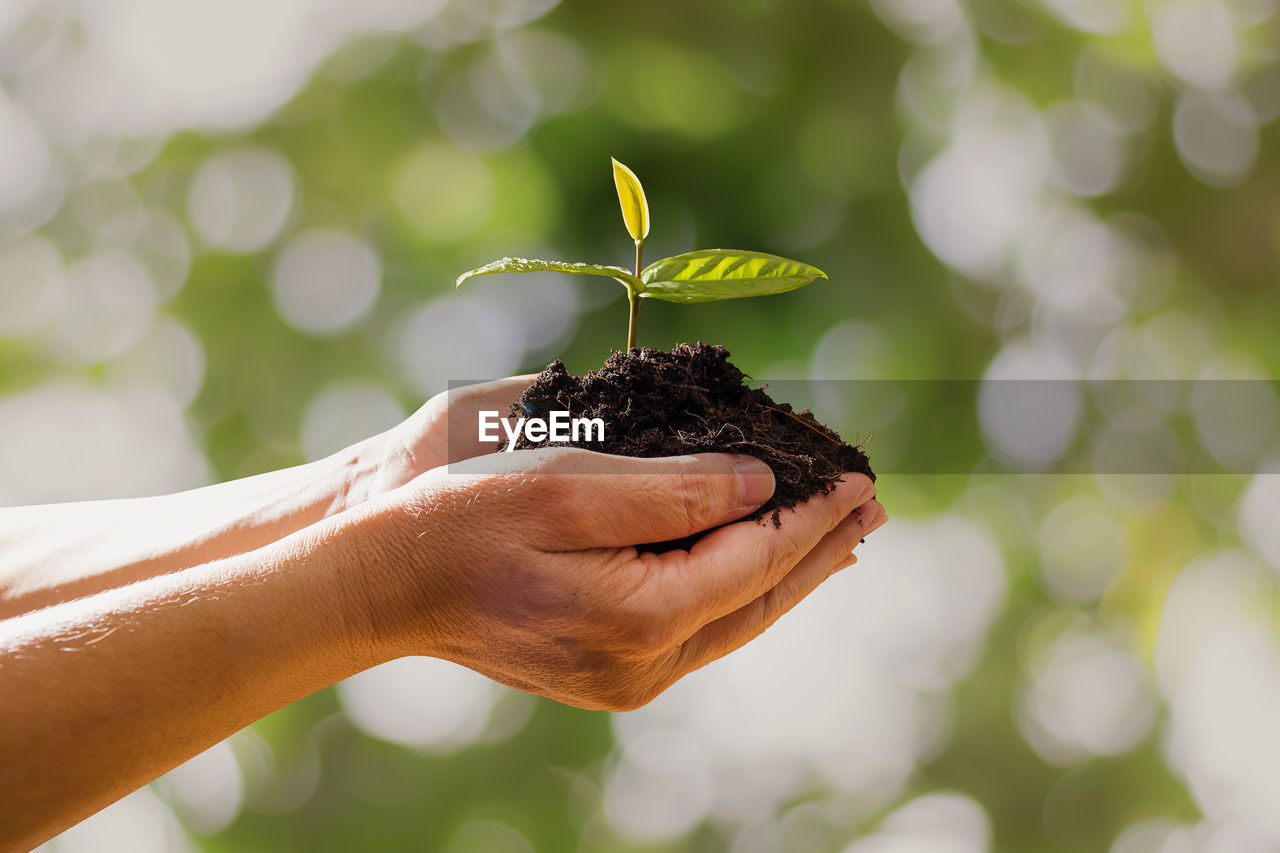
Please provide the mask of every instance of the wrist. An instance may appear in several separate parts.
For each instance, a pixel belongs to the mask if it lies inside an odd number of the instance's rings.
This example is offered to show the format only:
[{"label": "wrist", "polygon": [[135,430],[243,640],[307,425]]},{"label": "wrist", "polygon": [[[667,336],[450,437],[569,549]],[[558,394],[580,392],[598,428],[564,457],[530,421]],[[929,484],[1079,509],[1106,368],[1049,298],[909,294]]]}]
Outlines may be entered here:
[{"label": "wrist", "polygon": [[379,561],[380,548],[373,537],[365,535],[363,515],[359,508],[334,515],[268,545],[258,551],[232,561],[232,571],[247,573],[241,580],[251,583],[263,582],[273,588],[272,598],[280,603],[284,633],[290,637],[290,653],[302,664],[328,673],[328,684],[392,658],[377,626],[377,610],[370,598],[369,583]]},{"label": "wrist", "polygon": [[[424,509],[412,514],[392,501],[369,500],[311,527],[295,536],[306,557],[300,561],[309,577],[314,571],[319,609],[328,613],[331,624],[339,625],[349,654],[360,670],[405,655],[436,655],[435,632],[428,628],[440,605],[437,563]],[[286,550],[291,543],[280,543]]]},{"label": "wrist", "polygon": [[385,434],[380,434],[352,445],[306,465],[307,473],[300,493],[310,496],[309,502],[319,508],[319,519],[332,517],[359,505],[377,494],[377,484],[385,459]]},{"label": "wrist", "polygon": [[227,506],[232,512],[231,527],[246,531],[262,531],[260,544],[266,544],[351,509],[385,492],[385,472],[390,458],[388,432],[356,443],[325,457],[302,465],[212,487],[216,490],[226,490]]}]

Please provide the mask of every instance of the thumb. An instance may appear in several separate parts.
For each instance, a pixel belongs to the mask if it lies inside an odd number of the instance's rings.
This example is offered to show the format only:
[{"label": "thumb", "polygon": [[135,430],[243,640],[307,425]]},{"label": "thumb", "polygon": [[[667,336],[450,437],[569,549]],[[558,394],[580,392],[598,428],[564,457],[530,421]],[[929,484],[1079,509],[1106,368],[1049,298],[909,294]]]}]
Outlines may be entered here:
[{"label": "thumb", "polygon": [[607,473],[579,477],[566,516],[575,520],[564,528],[577,548],[621,547],[683,538],[742,518],[763,505],[774,493],[775,479],[771,469],[759,459],[745,455],[712,453],[682,456],[649,458],[609,457]]},{"label": "thumb", "polygon": [[774,476],[768,465],[751,456],[717,453],[651,458],[626,457],[568,448],[559,448],[490,455],[486,460],[492,463],[495,455],[525,470],[524,485],[534,491],[545,515],[554,519],[556,550],[620,547],[682,538],[744,517],[767,501],[774,492]]}]

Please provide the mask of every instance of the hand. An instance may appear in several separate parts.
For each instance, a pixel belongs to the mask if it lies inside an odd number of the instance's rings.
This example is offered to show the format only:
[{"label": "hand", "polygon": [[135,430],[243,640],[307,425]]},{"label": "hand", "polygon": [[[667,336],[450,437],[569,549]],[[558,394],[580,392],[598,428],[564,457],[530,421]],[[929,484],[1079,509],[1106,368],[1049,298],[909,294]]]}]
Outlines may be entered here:
[{"label": "hand", "polygon": [[[73,597],[0,621],[0,766],[20,770],[0,792],[0,848],[27,849],[264,715],[382,660],[411,653],[449,658],[511,685],[583,707],[625,710],[644,704],[686,673],[749,641],[849,559],[856,540],[885,520],[868,479],[857,475],[785,516],[782,528],[739,520],[772,494],[772,474],[756,459],[718,454],[654,459],[607,458],[586,450],[549,449],[480,456],[418,477],[389,494],[234,555]],[[633,544],[681,537],[717,526],[688,551],[639,554]]]},{"label": "hand", "polygon": [[[752,457],[717,454],[649,459],[610,458],[610,473],[599,473],[600,455],[583,450],[553,449],[486,456],[433,471],[393,494],[357,528],[377,537],[379,564],[363,591],[382,658],[422,653],[452,660],[513,686],[584,708],[627,710],[647,703],[683,675],[718,658],[755,637],[835,571],[851,563],[854,544],[886,519],[868,477],[850,474],[831,492],[784,512],[780,530],[767,521],[735,522],[767,500],[774,488],[771,471]],[[682,537],[720,525],[687,551],[639,554],[633,545]]]},{"label": "hand", "polygon": [[478,438],[478,413],[483,410],[498,411],[501,417],[506,417],[510,407],[533,382],[538,374],[526,374],[458,388],[435,395],[402,423],[362,444],[358,451],[366,461],[356,467],[361,473],[349,489],[345,507],[349,507],[399,488],[426,471],[495,451],[496,445],[481,443]]}]

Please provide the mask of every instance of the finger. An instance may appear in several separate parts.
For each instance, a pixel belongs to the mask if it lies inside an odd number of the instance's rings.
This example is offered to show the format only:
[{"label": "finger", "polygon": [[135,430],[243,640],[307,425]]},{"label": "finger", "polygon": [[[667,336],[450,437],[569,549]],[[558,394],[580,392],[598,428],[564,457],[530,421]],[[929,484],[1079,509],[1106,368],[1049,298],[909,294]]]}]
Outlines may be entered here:
[{"label": "finger", "polygon": [[480,408],[496,406],[504,411],[534,382],[539,374],[530,373],[495,380],[453,387],[444,392],[435,395],[421,406],[411,417],[411,421],[432,421],[444,416],[451,408],[474,411]]},{"label": "finger", "polygon": [[[758,458],[744,455],[714,453],[658,458],[610,457],[604,462],[608,474],[567,474],[575,480],[567,501],[561,503],[566,523],[564,529],[579,548],[614,548],[679,539],[741,519],[768,501],[774,493],[775,479],[772,470]],[[597,461],[584,456],[582,462],[594,465]]]},{"label": "finger", "polygon": [[871,500],[856,509],[830,532],[774,587],[739,609],[712,622],[694,633],[681,647],[677,657],[676,667],[681,675],[705,665],[742,646],[762,633],[830,576],[857,561],[851,553],[862,538],[888,520],[883,508],[877,501]]},{"label": "finger", "polygon": [[536,380],[540,374],[529,373],[462,387],[454,390],[452,404],[457,404],[473,411],[478,409],[497,407],[505,412]]},{"label": "finger", "polygon": [[857,563],[857,556],[851,553],[847,558],[837,565],[833,572],[834,573],[850,567]]},{"label": "finger", "polygon": [[696,596],[695,605],[700,612],[700,624],[705,624],[745,606],[776,586],[819,542],[857,508],[873,499],[876,487],[866,475],[849,473],[826,495],[817,495],[782,516],[780,529],[770,523],[740,523],[714,531],[695,544],[689,555],[686,568],[670,574],[674,582],[685,584],[687,599]]},{"label": "finger", "polygon": [[773,496],[774,477],[767,465],[753,457],[718,453],[649,458],[624,457],[571,448],[555,448],[492,454],[449,467],[450,473],[484,473],[520,479],[522,494],[536,499],[549,522],[535,546],[556,551],[625,547],[677,539],[743,518]]},{"label": "finger", "polygon": [[446,396],[446,439],[448,451],[448,462],[451,463],[503,449],[506,434],[499,420],[496,430],[491,428],[488,434],[498,436],[498,442],[481,441],[480,412],[496,412],[497,419],[506,420],[512,406],[533,383],[539,374],[526,374],[449,390]]}]

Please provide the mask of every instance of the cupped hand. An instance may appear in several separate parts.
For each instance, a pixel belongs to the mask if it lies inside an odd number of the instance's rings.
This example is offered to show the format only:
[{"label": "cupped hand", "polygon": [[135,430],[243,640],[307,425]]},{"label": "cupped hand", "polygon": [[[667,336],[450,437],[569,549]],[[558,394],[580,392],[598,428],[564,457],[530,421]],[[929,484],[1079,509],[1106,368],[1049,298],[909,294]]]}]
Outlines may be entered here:
[{"label": "cupped hand", "polygon": [[[750,457],[716,454],[648,459],[615,458],[575,449],[546,449],[485,456],[431,471],[386,497],[361,527],[376,538],[377,568],[365,575],[365,589],[375,640],[383,658],[422,653],[453,660],[509,685],[580,707],[627,710],[647,703],[683,675],[722,656],[757,636],[835,571],[851,563],[853,546],[886,519],[868,477],[849,473],[832,491],[784,512],[780,529],[766,521],[739,521],[773,494],[773,477],[767,466]],[[690,550],[640,554],[634,545],[675,539],[710,529]]]}]

